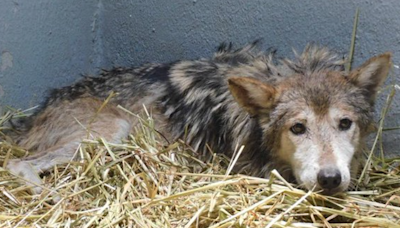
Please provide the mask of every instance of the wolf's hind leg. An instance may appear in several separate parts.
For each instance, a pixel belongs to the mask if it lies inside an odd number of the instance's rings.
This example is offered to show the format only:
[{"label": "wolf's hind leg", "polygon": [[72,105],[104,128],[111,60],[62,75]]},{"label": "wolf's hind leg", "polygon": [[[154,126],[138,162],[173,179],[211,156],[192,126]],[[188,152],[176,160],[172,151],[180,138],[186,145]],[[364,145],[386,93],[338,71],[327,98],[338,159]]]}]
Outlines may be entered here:
[{"label": "wolf's hind leg", "polygon": [[49,150],[34,154],[28,157],[20,159],[13,159],[8,162],[7,168],[10,172],[23,178],[28,186],[32,187],[33,191],[38,194],[42,191],[42,187],[39,186],[43,183],[38,174],[56,165],[66,163],[70,161],[74,156],[74,154],[78,147],[79,143],[73,142],[63,145],[58,148],[50,148]]},{"label": "wolf's hind leg", "polygon": [[42,190],[43,189],[39,186],[42,184],[42,181],[38,174],[38,172],[33,168],[29,162],[24,161],[20,159],[13,159],[8,162],[8,163],[6,167],[12,174],[22,177],[25,181],[28,186],[32,188],[33,192],[37,194],[41,192]]},{"label": "wolf's hind leg", "polygon": [[107,105],[99,113],[98,108],[101,106],[102,102],[95,99],[83,98],[67,103],[60,104],[58,107],[52,107],[45,110],[36,119],[32,128],[20,145],[26,148],[36,148],[37,152],[25,158],[10,160],[7,166],[11,173],[20,176],[25,179],[28,186],[32,186],[35,193],[39,193],[43,190],[41,186],[42,182],[38,174],[39,173],[55,166],[56,165],[70,162],[74,157],[76,151],[81,141],[86,138],[93,139],[101,137],[110,142],[119,142],[129,134],[131,127],[131,123],[127,117],[118,111],[116,107]]},{"label": "wolf's hind leg", "polygon": [[[42,181],[38,174],[55,166],[56,165],[70,162],[74,157],[81,141],[85,137],[77,133],[74,137],[68,137],[64,140],[64,143],[60,143],[46,150],[21,159],[13,159],[8,162],[7,169],[15,175],[21,176],[26,182],[28,186],[32,187],[33,191],[38,194],[43,190],[41,186]],[[130,125],[127,120],[116,119],[113,126],[120,129],[116,132],[108,132],[103,135],[95,134],[95,137],[104,137],[107,141],[115,143],[119,142],[129,134]],[[104,127],[109,127],[111,126],[105,122],[105,126],[100,126],[103,124],[96,124],[97,126],[92,130],[108,130]]]}]

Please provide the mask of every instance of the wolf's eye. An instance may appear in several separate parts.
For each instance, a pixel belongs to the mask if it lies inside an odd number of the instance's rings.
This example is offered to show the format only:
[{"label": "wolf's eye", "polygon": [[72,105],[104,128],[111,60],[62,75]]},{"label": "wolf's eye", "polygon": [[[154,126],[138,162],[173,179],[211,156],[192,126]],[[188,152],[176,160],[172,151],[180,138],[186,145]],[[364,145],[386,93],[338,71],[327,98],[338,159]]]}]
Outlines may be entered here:
[{"label": "wolf's eye", "polygon": [[343,131],[350,129],[351,125],[352,125],[352,121],[350,119],[346,118],[342,119],[341,118],[339,125],[339,129]]},{"label": "wolf's eye", "polygon": [[297,123],[293,125],[290,129],[291,132],[296,135],[300,135],[305,133],[306,132],[306,128],[304,124],[298,123]]}]

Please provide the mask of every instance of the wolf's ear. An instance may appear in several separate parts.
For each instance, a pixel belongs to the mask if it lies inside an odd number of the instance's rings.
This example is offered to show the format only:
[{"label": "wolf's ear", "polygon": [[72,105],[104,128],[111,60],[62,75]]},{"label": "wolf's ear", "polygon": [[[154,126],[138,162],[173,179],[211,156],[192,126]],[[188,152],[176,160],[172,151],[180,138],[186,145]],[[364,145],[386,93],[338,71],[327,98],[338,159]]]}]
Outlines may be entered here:
[{"label": "wolf's ear", "polygon": [[367,61],[362,65],[350,73],[349,78],[353,83],[359,87],[363,88],[370,92],[372,100],[374,100],[378,89],[382,85],[386,78],[388,74],[391,67],[391,53],[388,52],[372,58]]},{"label": "wolf's ear", "polygon": [[232,77],[228,79],[228,85],[232,95],[237,102],[248,112],[252,115],[256,115],[262,113],[267,113],[270,108],[272,107],[277,91],[273,86],[269,85],[258,80],[254,78],[248,77]]}]

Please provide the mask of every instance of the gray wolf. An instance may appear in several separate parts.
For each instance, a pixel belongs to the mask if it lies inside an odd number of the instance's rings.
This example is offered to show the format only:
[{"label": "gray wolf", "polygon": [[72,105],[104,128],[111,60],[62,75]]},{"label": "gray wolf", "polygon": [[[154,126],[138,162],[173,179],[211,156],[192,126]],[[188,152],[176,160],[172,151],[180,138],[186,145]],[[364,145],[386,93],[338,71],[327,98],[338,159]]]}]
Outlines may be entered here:
[{"label": "gray wolf", "polygon": [[[117,108],[118,104],[135,113],[140,112],[144,104],[153,114],[157,130],[171,141],[182,138],[202,156],[215,152],[232,156],[236,145],[245,145],[244,149],[235,167],[236,171],[267,178],[270,170],[276,169],[286,178],[309,190],[320,190],[325,194],[333,194],[347,190],[360,165],[360,156],[365,137],[374,129],[373,113],[375,100],[378,89],[384,82],[391,66],[391,53],[385,53],[370,59],[353,71],[347,73],[343,68],[343,59],[326,48],[315,45],[308,45],[303,53],[291,59],[277,59],[273,53],[266,53],[258,50],[257,43],[234,50],[231,45],[223,44],[212,58],[187,61],[178,61],[167,64],[149,64],[134,68],[117,68],[104,72],[97,77],[86,77],[71,86],[53,90],[38,112],[27,121],[26,129],[18,140],[19,145],[34,153],[29,157],[10,160],[7,165],[10,172],[30,181],[36,192],[41,192],[41,179],[37,174],[58,164],[69,162],[82,139],[102,137],[111,142],[118,142],[127,137],[132,127],[138,123],[137,119]],[[104,101],[112,91],[116,94],[105,106]]]}]

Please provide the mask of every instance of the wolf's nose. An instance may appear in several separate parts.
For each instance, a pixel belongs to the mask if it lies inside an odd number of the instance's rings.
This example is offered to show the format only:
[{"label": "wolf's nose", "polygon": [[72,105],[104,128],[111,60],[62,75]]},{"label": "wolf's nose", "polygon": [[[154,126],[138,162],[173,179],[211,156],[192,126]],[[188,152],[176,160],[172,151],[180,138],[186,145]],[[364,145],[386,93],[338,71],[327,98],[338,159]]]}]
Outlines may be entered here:
[{"label": "wolf's nose", "polygon": [[327,168],[319,171],[317,178],[320,187],[326,190],[331,190],[339,186],[341,182],[341,174],[339,170],[337,169],[331,168]]}]

